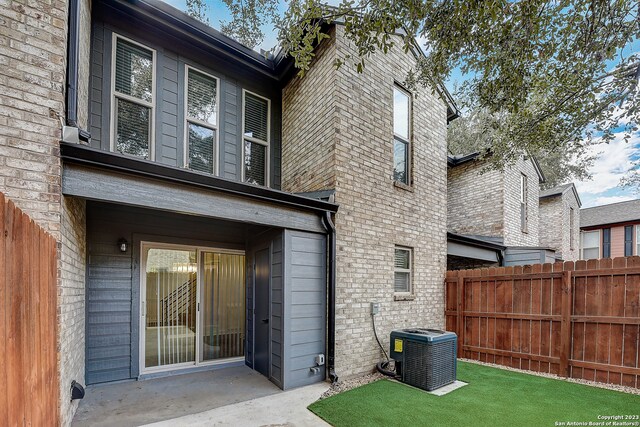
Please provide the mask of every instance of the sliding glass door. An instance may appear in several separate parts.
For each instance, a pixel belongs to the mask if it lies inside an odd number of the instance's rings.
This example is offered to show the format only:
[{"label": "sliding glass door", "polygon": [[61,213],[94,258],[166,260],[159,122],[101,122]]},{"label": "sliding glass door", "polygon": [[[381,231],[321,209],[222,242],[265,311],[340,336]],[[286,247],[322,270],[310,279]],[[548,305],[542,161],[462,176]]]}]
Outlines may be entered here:
[{"label": "sliding glass door", "polygon": [[245,306],[245,281],[244,256],[240,255],[208,252],[202,252],[202,275],[203,273],[201,308],[202,340],[200,360],[205,361],[234,357],[244,356]]},{"label": "sliding glass door", "polygon": [[242,252],[231,253],[204,248],[172,246],[148,243],[142,246],[143,268],[141,279],[141,371],[156,371],[209,363],[244,355],[245,315],[245,258]]}]

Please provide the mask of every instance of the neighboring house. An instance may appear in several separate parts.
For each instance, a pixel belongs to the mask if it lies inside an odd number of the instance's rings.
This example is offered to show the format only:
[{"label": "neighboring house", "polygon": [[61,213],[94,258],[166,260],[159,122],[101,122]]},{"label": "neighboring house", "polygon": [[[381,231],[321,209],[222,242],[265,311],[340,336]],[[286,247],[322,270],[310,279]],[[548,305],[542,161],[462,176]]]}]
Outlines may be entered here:
[{"label": "neighboring house", "polygon": [[581,209],[580,216],[580,259],[591,259],[633,256],[640,255],[640,199]]},{"label": "neighboring house", "polygon": [[539,223],[540,245],[554,249],[558,259],[565,261],[574,261],[579,259],[580,233],[580,212],[581,202],[574,183],[570,183],[557,186],[540,192],[539,217]]},{"label": "neighboring house", "polygon": [[462,156],[448,156],[448,202],[447,206],[448,254],[447,260],[449,269],[458,269],[510,265],[519,265],[554,261],[554,250],[540,245],[539,220],[539,203],[540,183],[544,181],[544,177],[536,160],[531,157],[519,159],[515,164],[500,171],[487,167],[487,161],[479,158],[479,153]]},{"label": "neighboring house", "polygon": [[[19,66],[1,67],[2,104],[10,113],[0,118],[0,189],[59,240],[59,347],[61,423],[68,426],[78,404],[69,400],[70,381],[94,384],[246,364],[284,389],[336,377],[369,372],[381,356],[371,328],[370,302],[381,302],[377,333],[384,341],[390,330],[408,326],[444,327],[443,280],[446,264],[446,121],[455,117],[455,106],[427,89],[410,90],[401,84],[422,51],[393,48],[389,55],[372,54],[362,75],[346,66],[335,69],[335,58],[356,53],[339,24],[330,28],[332,39],[321,42],[313,65],[304,79],[296,76],[292,61],[282,56],[264,57],[158,0],[68,0],[50,4],[35,2],[0,12],[8,24],[11,47],[1,48]],[[537,233],[537,226],[526,216],[525,233]],[[537,177],[526,175],[536,186],[526,198],[537,196]],[[58,116],[66,120],[61,135]]]}]

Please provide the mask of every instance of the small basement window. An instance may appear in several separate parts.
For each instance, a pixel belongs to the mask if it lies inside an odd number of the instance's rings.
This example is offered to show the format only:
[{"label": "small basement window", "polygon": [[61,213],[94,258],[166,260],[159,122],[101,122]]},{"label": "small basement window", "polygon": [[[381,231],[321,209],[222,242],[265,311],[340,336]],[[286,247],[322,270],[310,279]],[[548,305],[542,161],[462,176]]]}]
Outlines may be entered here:
[{"label": "small basement window", "polygon": [[394,293],[411,293],[412,289],[412,249],[404,247],[397,246],[395,247],[394,268]]}]

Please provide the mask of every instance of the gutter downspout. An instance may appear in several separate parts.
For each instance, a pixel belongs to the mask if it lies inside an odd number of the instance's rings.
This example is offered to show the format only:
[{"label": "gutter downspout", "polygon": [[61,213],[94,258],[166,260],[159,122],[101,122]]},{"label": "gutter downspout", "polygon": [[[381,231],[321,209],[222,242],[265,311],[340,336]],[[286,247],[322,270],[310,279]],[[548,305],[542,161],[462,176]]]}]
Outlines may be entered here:
[{"label": "gutter downspout", "polygon": [[79,76],[78,72],[79,52],[79,41],[80,33],[79,29],[81,9],[80,4],[80,0],[70,0],[69,4],[67,56],[66,89],[66,116],[62,131],[62,140],[68,142],[74,142],[78,143],[81,140],[87,142],[90,140],[90,133],[85,130],[79,128],[77,111],[78,105],[78,84]]},{"label": "gutter downspout", "polygon": [[336,268],[335,264],[336,252],[336,230],[332,220],[330,212],[325,212],[323,219],[324,224],[328,232],[328,312],[327,350],[328,354],[327,363],[328,376],[332,384],[339,380],[335,370],[335,308]]}]

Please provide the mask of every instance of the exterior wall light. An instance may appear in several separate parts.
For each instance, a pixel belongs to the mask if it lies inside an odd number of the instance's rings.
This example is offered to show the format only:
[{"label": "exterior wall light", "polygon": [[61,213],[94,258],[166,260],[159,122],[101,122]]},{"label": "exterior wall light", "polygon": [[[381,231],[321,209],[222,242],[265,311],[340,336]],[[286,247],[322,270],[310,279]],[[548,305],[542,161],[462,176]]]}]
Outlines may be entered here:
[{"label": "exterior wall light", "polygon": [[127,252],[128,248],[128,243],[126,239],[122,238],[118,240],[118,246],[120,251],[124,253]]}]

